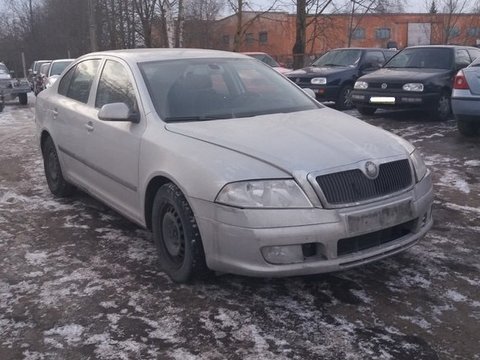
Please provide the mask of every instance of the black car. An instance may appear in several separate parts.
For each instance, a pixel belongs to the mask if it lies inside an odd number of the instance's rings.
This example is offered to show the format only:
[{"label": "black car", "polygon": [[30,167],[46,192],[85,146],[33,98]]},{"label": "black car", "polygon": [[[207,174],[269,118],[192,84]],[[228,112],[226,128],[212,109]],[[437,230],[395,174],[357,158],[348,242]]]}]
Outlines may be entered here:
[{"label": "black car", "polygon": [[335,102],[337,109],[344,110],[352,107],[350,96],[354,83],[360,76],[378,69],[389,59],[396,53],[396,50],[373,48],[343,48],[332,50],[326,53],[315,61],[308,67],[284,74],[302,88],[310,88],[316,93],[316,99],[322,102]]},{"label": "black car", "polygon": [[439,120],[445,120],[451,115],[451,106],[450,101],[454,76],[457,71],[467,66],[476,58],[480,56],[480,49],[466,46],[440,45],[418,46],[405,48],[386,63],[383,68],[358,79],[351,94],[352,101],[361,114],[370,115],[374,113],[377,108],[387,108],[391,109],[410,108],[428,111],[432,119]]}]

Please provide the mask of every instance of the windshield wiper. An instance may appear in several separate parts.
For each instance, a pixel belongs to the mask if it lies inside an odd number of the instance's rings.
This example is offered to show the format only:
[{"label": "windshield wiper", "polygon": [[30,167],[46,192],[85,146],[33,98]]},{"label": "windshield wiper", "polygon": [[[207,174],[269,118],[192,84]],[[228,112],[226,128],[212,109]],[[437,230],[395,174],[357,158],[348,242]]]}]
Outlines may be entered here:
[{"label": "windshield wiper", "polygon": [[228,119],[233,117],[231,113],[227,113],[229,114],[208,115],[196,116],[186,116],[172,117],[168,117],[163,120],[166,122],[180,122],[201,121],[215,120],[222,119]]},{"label": "windshield wiper", "polygon": [[330,63],[326,63],[328,64],[324,64],[320,66],[329,66],[340,67],[347,66],[345,65]]}]

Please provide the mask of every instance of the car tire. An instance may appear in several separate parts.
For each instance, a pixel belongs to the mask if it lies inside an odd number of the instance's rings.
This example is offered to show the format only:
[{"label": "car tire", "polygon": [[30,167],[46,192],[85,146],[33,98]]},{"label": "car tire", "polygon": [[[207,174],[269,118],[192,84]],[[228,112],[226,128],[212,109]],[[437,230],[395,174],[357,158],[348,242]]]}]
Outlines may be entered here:
[{"label": "car tire", "polygon": [[27,105],[28,101],[28,98],[27,93],[22,93],[18,95],[19,103],[22,105]]},{"label": "car tire", "polygon": [[204,251],[200,234],[193,212],[188,203],[185,197],[178,187],[171,183],[169,183],[160,187],[156,194],[153,204],[152,215],[152,227],[153,237],[162,268],[173,281],[179,283],[185,283],[195,278],[203,278],[210,272],[206,266]]},{"label": "car tire", "polygon": [[348,110],[353,108],[353,105],[351,97],[351,93],[353,89],[351,85],[346,85],[341,88],[341,89],[335,104],[337,110]]},{"label": "car tire", "polygon": [[356,106],[356,108],[360,114],[365,115],[372,115],[376,112],[377,108],[373,107]]},{"label": "car tire", "polygon": [[430,114],[430,116],[431,120],[438,121],[445,121],[449,119],[451,115],[451,104],[450,95],[447,91],[443,91],[440,96],[438,100],[435,104]]},{"label": "car tire", "polygon": [[74,186],[69,183],[64,179],[61,167],[56,149],[52,139],[49,136],[45,141],[42,147],[42,151],[44,163],[45,174],[48,186],[53,195],[60,197],[67,197],[71,195],[74,191]]},{"label": "car tire", "polygon": [[480,128],[480,122],[476,121],[466,120],[457,120],[457,127],[459,132],[464,136],[468,137],[472,137],[478,135]]}]

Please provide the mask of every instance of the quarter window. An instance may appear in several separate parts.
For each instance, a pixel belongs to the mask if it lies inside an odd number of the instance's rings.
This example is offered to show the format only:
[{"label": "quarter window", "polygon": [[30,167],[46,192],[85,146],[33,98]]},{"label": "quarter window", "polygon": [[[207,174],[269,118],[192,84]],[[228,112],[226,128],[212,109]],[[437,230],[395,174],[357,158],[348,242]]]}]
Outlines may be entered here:
[{"label": "quarter window", "polygon": [[83,103],[87,103],[91,87],[99,66],[101,60],[87,60],[77,64],[69,84],[66,96],[73,99]]},{"label": "quarter window", "polygon": [[100,78],[96,98],[95,107],[100,108],[106,104],[122,102],[126,104],[133,111],[136,107],[135,95],[133,86],[130,80],[129,74],[123,65],[115,61],[107,60]]},{"label": "quarter window", "polygon": [[376,29],[376,38],[379,39],[390,39],[391,37],[391,29],[389,28],[378,28],[380,29]]},{"label": "quarter window", "polygon": [[64,75],[60,81],[58,89],[58,92],[60,95],[67,96],[67,92],[70,84],[70,82],[75,71],[76,67],[73,67]]}]

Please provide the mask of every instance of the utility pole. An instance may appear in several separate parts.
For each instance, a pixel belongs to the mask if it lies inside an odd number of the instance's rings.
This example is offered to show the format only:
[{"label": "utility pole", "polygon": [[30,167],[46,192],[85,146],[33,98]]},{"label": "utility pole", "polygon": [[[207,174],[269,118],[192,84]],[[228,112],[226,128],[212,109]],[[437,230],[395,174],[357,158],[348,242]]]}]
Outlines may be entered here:
[{"label": "utility pole", "polygon": [[96,27],[95,18],[95,8],[94,4],[95,0],[88,0],[89,25],[90,45],[91,51],[94,52],[98,50],[97,45]]}]

